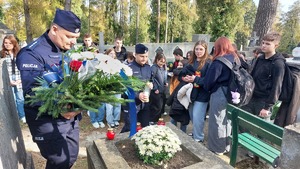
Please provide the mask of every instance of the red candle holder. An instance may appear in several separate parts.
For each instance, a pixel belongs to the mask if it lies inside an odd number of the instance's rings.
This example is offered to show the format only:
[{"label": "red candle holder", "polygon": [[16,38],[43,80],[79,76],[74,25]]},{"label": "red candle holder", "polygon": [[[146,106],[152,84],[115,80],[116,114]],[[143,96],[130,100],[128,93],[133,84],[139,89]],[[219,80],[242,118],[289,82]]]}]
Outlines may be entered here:
[{"label": "red candle holder", "polygon": [[142,129],[141,124],[140,122],[137,122],[136,130],[137,132]]},{"label": "red candle holder", "polygon": [[158,123],[157,121],[157,125],[165,125],[165,123],[163,119],[164,118],[159,118]]},{"label": "red candle holder", "polygon": [[113,128],[108,128],[106,135],[108,140],[113,140],[115,136],[115,134],[113,130]]}]

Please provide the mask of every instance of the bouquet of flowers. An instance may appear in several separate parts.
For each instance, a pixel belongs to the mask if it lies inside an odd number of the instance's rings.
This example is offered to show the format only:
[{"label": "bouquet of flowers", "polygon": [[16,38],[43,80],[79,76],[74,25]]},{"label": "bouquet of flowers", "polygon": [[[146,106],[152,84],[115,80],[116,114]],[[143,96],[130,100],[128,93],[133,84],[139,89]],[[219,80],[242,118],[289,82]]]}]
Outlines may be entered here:
[{"label": "bouquet of flowers", "polygon": [[60,65],[45,65],[48,67],[48,71],[44,72],[43,76],[36,79],[40,86],[33,88],[35,95],[31,96],[26,96],[30,98],[28,102],[31,104],[42,103],[39,109],[38,117],[43,113],[47,113],[55,118],[59,116],[60,113],[79,110],[88,110],[97,112],[102,103],[108,103],[112,104],[130,102],[131,100],[121,98],[119,99],[115,97],[115,94],[122,94],[127,91],[128,87],[134,90],[143,90],[145,83],[136,78],[132,77],[132,72],[131,68],[123,64],[118,60],[114,59],[109,56],[102,54],[98,54],[91,52],[84,52],[72,51],[64,54],[61,58]]},{"label": "bouquet of flowers", "polygon": [[164,161],[167,161],[173,157],[177,151],[181,151],[181,142],[176,134],[169,128],[163,125],[150,125],[137,132],[132,138],[132,140],[135,140],[135,144],[137,148],[138,152],[139,158],[145,162],[143,163],[157,165],[162,165]]}]

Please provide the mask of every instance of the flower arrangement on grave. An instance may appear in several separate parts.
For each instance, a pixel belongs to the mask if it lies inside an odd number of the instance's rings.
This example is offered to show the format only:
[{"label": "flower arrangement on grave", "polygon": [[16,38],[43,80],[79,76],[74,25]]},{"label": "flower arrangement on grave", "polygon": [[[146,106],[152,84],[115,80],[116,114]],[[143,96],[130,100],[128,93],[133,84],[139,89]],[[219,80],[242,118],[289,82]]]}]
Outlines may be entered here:
[{"label": "flower arrangement on grave", "polygon": [[147,164],[158,165],[163,165],[163,163],[171,159],[175,154],[177,152],[182,150],[180,146],[181,142],[178,137],[169,127],[162,125],[152,125],[145,127],[137,132],[132,138],[135,142],[135,143],[138,153],[139,158],[145,163]]},{"label": "flower arrangement on grave", "polygon": [[114,59],[107,55],[90,52],[79,52],[75,50],[65,53],[64,53],[59,64],[60,65],[45,65],[49,70],[44,72],[43,76],[36,79],[39,85],[35,88],[32,88],[36,95],[28,96],[29,100],[28,103],[33,104],[42,103],[39,109],[38,117],[46,112],[56,118],[63,112],[82,110],[88,110],[96,112],[101,103],[108,103],[113,104],[129,102],[134,100],[120,98],[116,98],[114,94],[121,94],[126,93],[129,87],[135,91],[144,89],[145,83],[134,77],[132,77],[132,72],[131,68],[123,64],[118,60]]}]

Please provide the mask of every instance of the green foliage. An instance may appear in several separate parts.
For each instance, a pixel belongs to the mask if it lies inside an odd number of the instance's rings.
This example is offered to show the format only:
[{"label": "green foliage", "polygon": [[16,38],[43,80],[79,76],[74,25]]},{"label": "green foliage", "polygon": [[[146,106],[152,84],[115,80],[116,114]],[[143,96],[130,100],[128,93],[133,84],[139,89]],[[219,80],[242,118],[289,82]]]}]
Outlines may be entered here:
[{"label": "green foliage", "polygon": [[288,12],[283,14],[281,18],[281,25],[279,25],[279,29],[281,30],[282,34],[281,42],[279,47],[278,50],[278,51],[282,52],[291,53],[293,49],[294,48],[295,48],[300,41],[300,31],[299,33],[300,27],[300,0],[298,0],[293,4]]},{"label": "green foliage", "polygon": [[243,21],[240,22],[242,23],[238,25],[237,31],[235,35],[235,42],[238,48],[239,47],[242,45],[244,46],[242,47],[247,47],[249,44],[249,40],[248,40],[251,35],[252,29],[253,29],[253,25],[255,21],[255,19],[257,8],[255,5],[256,4],[252,1],[244,0],[245,1],[241,2],[240,11],[241,11],[240,13],[243,17]]}]

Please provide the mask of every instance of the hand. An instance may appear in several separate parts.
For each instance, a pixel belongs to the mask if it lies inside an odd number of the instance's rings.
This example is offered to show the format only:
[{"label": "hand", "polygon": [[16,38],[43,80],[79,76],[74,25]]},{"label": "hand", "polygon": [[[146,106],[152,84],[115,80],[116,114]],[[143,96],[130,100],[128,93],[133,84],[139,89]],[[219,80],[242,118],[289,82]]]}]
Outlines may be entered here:
[{"label": "hand", "polygon": [[165,86],[168,87],[168,83],[166,83]]},{"label": "hand", "polygon": [[18,83],[15,81],[11,81],[10,84],[12,86],[17,86]]},{"label": "hand", "polygon": [[[81,110],[76,110],[78,111],[73,111],[62,113],[61,114],[64,118],[68,119],[68,120],[74,117],[80,113],[81,113]],[[72,107],[71,103],[70,105],[69,103],[66,107],[68,108],[66,109],[71,109]]]},{"label": "hand", "polygon": [[159,90],[155,90],[155,94],[159,94]]},{"label": "hand", "polygon": [[149,102],[149,96],[143,92],[139,93],[139,100],[141,100],[143,102]]},{"label": "hand", "polygon": [[268,117],[270,115],[270,111],[268,110],[262,109],[260,112],[259,116],[264,117]]},{"label": "hand", "polygon": [[65,118],[69,120],[70,119],[81,113],[81,110],[76,111],[63,113],[60,114]]}]

